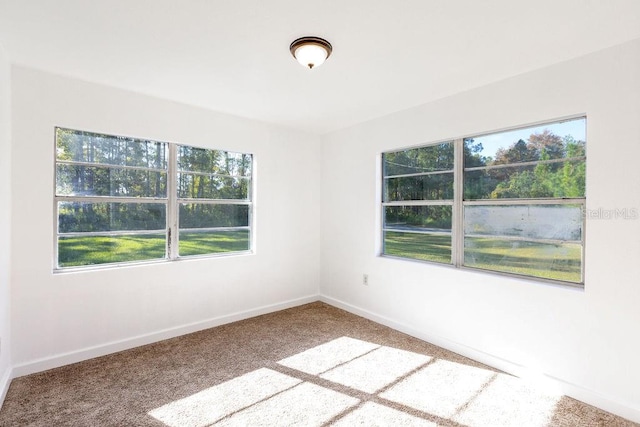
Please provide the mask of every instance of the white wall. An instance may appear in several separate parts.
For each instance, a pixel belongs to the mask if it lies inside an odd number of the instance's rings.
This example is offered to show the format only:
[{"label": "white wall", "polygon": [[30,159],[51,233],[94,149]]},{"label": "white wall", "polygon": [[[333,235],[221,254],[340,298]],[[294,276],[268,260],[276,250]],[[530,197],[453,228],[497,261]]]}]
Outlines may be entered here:
[{"label": "white wall", "polygon": [[[201,328],[317,299],[319,283],[319,245],[320,137],[293,132],[256,122],[49,74],[21,67],[13,67],[12,72],[12,166],[12,275],[12,354],[16,376]],[[254,153],[256,161],[255,227],[257,252],[253,255],[173,262],[72,273],[52,274],[54,221],[53,202],[54,130],[56,126]]]},{"label": "white wall", "polygon": [[[383,151],[586,113],[588,118],[587,204],[589,209],[640,208],[640,39],[610,49],[453,96],[324,136],[323,147],[323,216],[321,293],[325,300],[490,363],[522,373],[536,372],[559,379],[564,389],[575,396],[640,422],[640,370],[638,366],[640,311],[640,220],[588,220],[586,227],[586,286],[584,291],[415,262],[377,257],[379,241],[379,155]],[[369,287],[362,286],[362,273],[369,273]]]},{"label": "white wall", "polygon": [[11,153],[10,134],[10,67],[2,46],[0,46],[0,182],[0,289],[0,408],[7,389],[11,371],[10,364],[10,253],[10,199],[11,189],[10,185],[11,171],[10,157]]}]

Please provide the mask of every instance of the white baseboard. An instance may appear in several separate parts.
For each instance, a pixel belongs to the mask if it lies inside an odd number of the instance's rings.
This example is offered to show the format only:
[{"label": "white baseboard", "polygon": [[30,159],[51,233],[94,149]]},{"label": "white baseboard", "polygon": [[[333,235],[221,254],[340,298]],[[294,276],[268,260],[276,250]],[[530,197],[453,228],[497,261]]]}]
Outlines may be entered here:
[{"label": "white baseboard", "polygon": [[13,375],[11,367],[9,367],[5,372],[0,379],[0,409],[2,409],[2,406],[10,385]]},{"label": "white baseboard", "polygon": [[67,365],[137,347],[218,326],[229,323],[254,317],[261,315],[294,307],[320,300],[317,294],[275,304],[263,306],[248,310],[217,317],[172,328],[162,330],[147,334],[112,342],[75,351],[56,355],[31,361],[14,366],[6,386],[7,388],[11,378],[15,378]]},{"label": "white baseboard", "polygon": [[320,295],[320,301],[381,324],[456,353],[523,379],[536,385],[573,398],[635,422],[640,422],[640,408],[630,403],[621,402],[617,399],[605,396],[597,392],[545,374],[538,374],[532,375],[527,367],[517,364],[488,353],[422,330],[418,330],[408,325],[328,296]]}]

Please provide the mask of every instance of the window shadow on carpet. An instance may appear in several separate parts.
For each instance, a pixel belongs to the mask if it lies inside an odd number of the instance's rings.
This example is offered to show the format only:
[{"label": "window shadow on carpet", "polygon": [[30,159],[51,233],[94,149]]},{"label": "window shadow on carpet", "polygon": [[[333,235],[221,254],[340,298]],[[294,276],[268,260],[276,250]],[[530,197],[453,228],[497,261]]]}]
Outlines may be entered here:
[{"label": "window shadow on carpet", "polygon": [[148,414],[170,427],[188,427],[260,425],[350,426],[354,425],[471,426],[544,426],[549,424],[560,396],[538,390],[509,375],[344,336],[306,350],[259,369],[152,410]]}]

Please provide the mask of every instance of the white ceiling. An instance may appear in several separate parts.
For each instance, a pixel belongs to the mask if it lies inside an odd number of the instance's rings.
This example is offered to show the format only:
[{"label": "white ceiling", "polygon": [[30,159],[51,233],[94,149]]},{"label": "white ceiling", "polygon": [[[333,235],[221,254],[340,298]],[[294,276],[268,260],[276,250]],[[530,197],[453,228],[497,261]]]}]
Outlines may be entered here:
[{"label": "white ceiling", "polygon": [[[14,63],[224,112],[321,134],[542,67],[640,37],[640,0],[226,0],[0,0],[0,43]],[[288,48],[292,40],[305,35],[321,36],[333,43],[334,53],[322,67],[310,71],[303,68],[291,57]]]}]

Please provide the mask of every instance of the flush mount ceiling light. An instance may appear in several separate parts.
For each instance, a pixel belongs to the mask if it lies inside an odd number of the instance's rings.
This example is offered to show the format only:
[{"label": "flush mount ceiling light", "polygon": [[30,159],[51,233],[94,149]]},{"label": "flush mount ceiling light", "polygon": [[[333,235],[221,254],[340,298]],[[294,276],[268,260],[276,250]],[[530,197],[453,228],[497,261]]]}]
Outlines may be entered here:
[{"label": "flush mount ceiling light", "polygon": [[321,65],[330,55],[332,51],[332,47],[330,43],[322,38],[308,36],[297,39],[290,44],[290,52],[299,63],[305,67],[312,69]]}]

